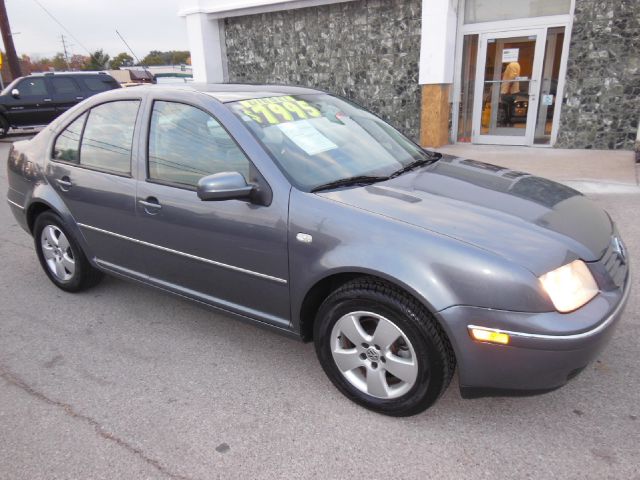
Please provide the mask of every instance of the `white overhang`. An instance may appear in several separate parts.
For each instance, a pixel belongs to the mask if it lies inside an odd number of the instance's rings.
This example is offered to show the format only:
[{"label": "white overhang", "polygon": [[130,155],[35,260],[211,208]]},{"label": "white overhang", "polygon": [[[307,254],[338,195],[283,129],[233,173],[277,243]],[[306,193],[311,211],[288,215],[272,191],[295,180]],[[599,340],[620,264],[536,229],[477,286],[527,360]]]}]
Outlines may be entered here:
[{"label": "white overhang", "polygon": [[249,15],[317,6],[353,1],[355,0],[182,0],[180,4],[179,16],[186,16],[194,14],[205,14],[211,19],[217,19],[238,16]]}]

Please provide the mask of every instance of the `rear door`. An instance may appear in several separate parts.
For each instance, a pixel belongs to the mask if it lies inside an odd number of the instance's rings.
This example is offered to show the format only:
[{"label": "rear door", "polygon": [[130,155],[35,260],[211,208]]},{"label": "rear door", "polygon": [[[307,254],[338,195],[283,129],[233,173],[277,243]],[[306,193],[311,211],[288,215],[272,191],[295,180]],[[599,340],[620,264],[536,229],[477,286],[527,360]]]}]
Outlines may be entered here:
[{"label": "rear door", "polygon": [[47,170],[48,180],[56,189],[78,224],[97,262],[106,268],[134,276],[143,270],[140,246],[130,239],[138,236],[135,207],[136,181],[132,172],[132,154],[136,129],[139,128],[142,101],[139,97],[102,103],[94,106],[71,122],[56,138]]},{"label": "rear door", "polygon": [[15,98],[9,93],[6,100],[7,112],[7,116],[10,123],[15,126],[26,126],[43,125],[47,124],[56,117],[55,107],[52,100],[52,94],[44,77],[26,77],[15,85],[14,89],[19,90],[19,97]]},{"label": "rear door", "polygon": [[85,98],[84,94],[76,80],[70,76],[53,76],[48,78],[50,86],[53,92],[52,97],[56,112],[56,116],[61,114]]}]

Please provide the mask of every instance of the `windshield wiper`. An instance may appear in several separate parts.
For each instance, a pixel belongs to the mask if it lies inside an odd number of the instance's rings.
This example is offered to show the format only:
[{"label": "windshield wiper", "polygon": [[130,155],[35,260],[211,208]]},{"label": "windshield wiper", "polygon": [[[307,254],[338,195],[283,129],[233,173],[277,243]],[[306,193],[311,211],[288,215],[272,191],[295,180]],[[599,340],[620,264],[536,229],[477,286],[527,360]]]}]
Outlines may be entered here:
[{"label": "windshield wiper", "polygon": [[390,179],[389,177],[383,176],[376,176],[358,175],[360,176],[355,176],[341,179],[330,182],[314,187],[310,192],[316,192],[344,186],[358,185],[363,184],[370,184]]},{"label": "windshield wiper", "polygon": [[414,161],[394,172],[388,178],[395,178],[409,171],[419,167],[433,163],[441,158],[442,154],[436,152],[430,153],[430,158],[426,159],[425,158]]}]

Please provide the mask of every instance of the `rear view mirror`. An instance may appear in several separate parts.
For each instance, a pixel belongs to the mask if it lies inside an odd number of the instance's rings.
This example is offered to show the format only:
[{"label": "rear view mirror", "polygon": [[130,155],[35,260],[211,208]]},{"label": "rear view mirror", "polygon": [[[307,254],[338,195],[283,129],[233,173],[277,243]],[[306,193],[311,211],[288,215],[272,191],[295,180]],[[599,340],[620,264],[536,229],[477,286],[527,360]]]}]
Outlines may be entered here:
[{"label": "rear view mirror", "polygon": [[20,97],[20,93],[18,89],[16,88],[15,88],[11,90],[11,93],[12,97],[18,99]]},{"label": "rear view mirror", "polygon": [[197,187],[197,194],[200,199],[204,201],[217,201],[248,198],[255,187],[247,184],[244,177],[239,172],[223,172],[204,177],[199,180]]}]

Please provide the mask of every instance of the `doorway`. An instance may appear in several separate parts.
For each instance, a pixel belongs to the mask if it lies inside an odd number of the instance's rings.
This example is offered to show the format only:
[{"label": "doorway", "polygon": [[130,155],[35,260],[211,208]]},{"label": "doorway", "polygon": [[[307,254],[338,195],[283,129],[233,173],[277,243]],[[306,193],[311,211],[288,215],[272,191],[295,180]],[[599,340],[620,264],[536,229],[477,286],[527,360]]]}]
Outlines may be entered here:
[{"label": "doorway", "polygon": [[504,31],[487,31],[475,34],[465,34],[463,39],[459,113],[456,124],[457,140],[481,144],[490,144],[540,146],[550,145],[557,130],[554,126],[559,119],[557,100],[562,91],[563,73],[561,68],[565,46],[565,26],[550,27],[543,26],[534,28],[515,29]]}]

